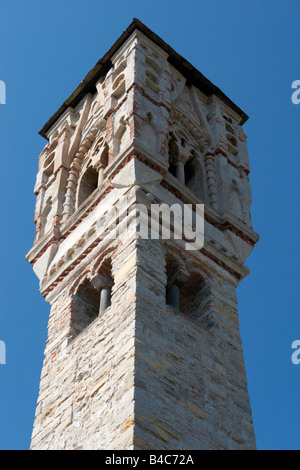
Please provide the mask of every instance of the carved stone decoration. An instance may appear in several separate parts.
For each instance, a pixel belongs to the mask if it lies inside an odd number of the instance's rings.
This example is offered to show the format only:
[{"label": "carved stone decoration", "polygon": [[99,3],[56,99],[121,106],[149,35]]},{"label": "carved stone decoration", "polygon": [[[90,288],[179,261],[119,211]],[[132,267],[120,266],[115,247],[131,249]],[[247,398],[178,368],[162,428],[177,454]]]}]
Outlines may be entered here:
[{"label": "carved stone decoration", "polygon": [[128,143],[130,136],[130,132],[128,119],[123,115],[122,115],[117,123],[116,123],[114,136],[113,139],[113,156],[117,155],[125,149],[127,143]]},{"label": "carved stone decoration", "polygon": [[143,146],[144,148],[148,149],[153,152],[157,153],[158,143],[156,129],[155,125],[153,121],[153,117],[151,112],[147,112],[149,113],[146,113],[143,119],[139,140],[139,141]]},{"label": "carved stone decoration", "polygon": [[213,140],[209,125],[207,119],[206,114],[207,114],[206,110],[202,109],[204,108],[204,104],[200,101],[197,90],[193,85],[189,90],[190,90],[190,96],[192,104],[196,114],[199,121],[199,125],[203,134],[205,142],[207,146],[212,147],[213,145]]},{"label": "carved stone decoration", "polygon": [[204,153],[204,159],[205,163],[206,175],[208,186],[209,197],[212,209],[219,210],[218,197],[217,176],[216,172],[215,161],[215,156],[208,148]]},{"label": "carved stone decoration", "polygon": [[[63,194],[61,191],[56,192],[55,188],[61,188],[64,184],[66,172],[65,166],[70,146],[76,127],[75,123],[76,121],[73,115],[68,114],[58,128],[54,131],[50,141],[41,153],[39,159],[39,169],[34,190],[37,197],[35,214],[36,232],[35,241],[39,240],[53,227],[58,230],[62,214]],[[49,214],[49,200],[51,200],[51,214]],[[50,217],[54,220],[49,223]]]},{"label": "carved stone decoration", "polygon": [[[189,91],[184,88],[178,93],[170,114],[173,123],[176,122],[184,128],[193,139],[195,143],[194,146],[196,150],[200,150],[203,156],[205,165],[204,166],[206,177],[210,206],[217,211],[219,208],[218,202],[217,179],[214,152],[212,148],[213,140],[207,119],[202,109],[203,106],[199,99],[195,88],[191,87]],[[185,156],[182,160],[186,163],[187,157]],[[181,182],[183,182],[183,178],[181,176]]]},{"label": "carved stone decoration", "polygon": [[170,70],[171,78],[170,80],[171,84],[170,92],[171,96],[171,102],[172,106],[179,95],[180,95],[184,88],[186,83],[186,79],[180,74],[177,71],[177,70],[170,66]]},{"label": "carved stone decoration", "polygon": [[40,220],[41,226],[40,237],[44,236],[43,235],[47,230],[47,226],[52,225],[51,222],[50,218],[49,216],[51,211],[52,205],[52,200],[51,195],[47,200],[44,206],[43,211],[41,215]]},{"label": "carved stone decoration", "polygon": [[109,153],[109,149],[107,144],[105,143],[98,152],[98,155],[100,155],[100,158],[95,162],[94,167],[98,172],[98,186],[101,186],[104,180],[104,171],[108,164]]},{"label": "carved stone decoration", "polygon": [[83,139],[75,156],[70,167],[66,191],[66,195],[65,200],[63,214],[63,223],[67,220],[73,212],[75,208],[75,199],[77,187],[79,171],[80,171],[82,164],[84,158],[92,146],[99,131],[99,128],[103,127],[104,122],[101,120],[96,122],[93,127],[89,130],[87,134]]},{"label": "carved stone decoration", "polygon": [[232,183],[229,190],[228,201],[229,211],[236,217],[240,219],[243,219],[243,200],[241,190],[236,180],[232,180]]},{"label": "carved stone decoration", "polygon": [[[211,143],[211,138],[207,126],[204,126],[204,119],[202,113],[197,115],[193,104],[191,98],[191,93],[185,88],[179,95],[176,100],[173,104],[172,109],[170,113],[170,119],[174,121],[178,121],[186,130],[187,132],[191,134],[198,144],[201,150],[202,150],[204,146],[210,147]],[[198,107],[198,113],[200,108]]]},{"label": "carved stone decoration", "polygon": [[65,200],[63,214],[63,222],[65,222],[70,216],[73,213],[75,205],[75,197],[77,185],[78,177],[78,173],[81,167],[82,160],[94,141],[95,136],[97,132],[97,128],[93,128],[90,132],[83,140],[80,145],[78,151],[75,156],[72,163],[70,168],[66,191],[66,195]]}]

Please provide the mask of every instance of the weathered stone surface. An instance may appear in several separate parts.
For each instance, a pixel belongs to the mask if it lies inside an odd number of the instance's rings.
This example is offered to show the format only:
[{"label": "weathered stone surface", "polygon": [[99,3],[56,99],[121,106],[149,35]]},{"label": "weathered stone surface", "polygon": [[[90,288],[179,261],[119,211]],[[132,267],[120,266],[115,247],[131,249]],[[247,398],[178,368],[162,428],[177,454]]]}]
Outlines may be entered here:
[{"label": "weathered stone surface", "polygon": [[[241,128],[246,116],[227,97],[204,81],[196,70],[190,73],[183,63],[177,69],[178,56],[157,37],[146,34],[147,29],[136,22],[137,27],[119,43],[102,75],[92,74],[96,93],[75,91],[78,101],[44,127],[49,141],[41,154],[35,191],[37,196],[35,220],[37,229],[35,243],[27,257],[39,278],[41,292],[51,306],[46,347],[31,445],[34,449],[254,449],[255,441],[239,327],[236,288],[249,271],[244,264],[258,238],[252,227],[250,212],[251,194],[248,176],[250,170],[245,135]],[[205,205],[204,244],[202,250],[188,251],[182,238],[144,240],[139,226],[141,221],[147,226],[151,218],[151,204]],[[143,205],[147,213],[137,220],[137,213]]]}]

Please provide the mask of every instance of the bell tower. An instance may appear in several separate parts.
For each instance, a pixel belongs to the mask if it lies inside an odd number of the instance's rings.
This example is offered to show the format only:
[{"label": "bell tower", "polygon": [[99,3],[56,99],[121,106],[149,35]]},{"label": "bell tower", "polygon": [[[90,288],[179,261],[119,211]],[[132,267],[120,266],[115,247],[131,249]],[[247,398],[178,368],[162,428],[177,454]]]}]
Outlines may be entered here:
[{"label": "bell tower", "polygon": [[[242,127],[247,119],[245,113],[189,63],[142,23],[135,18],[122,35],[39,132],[48,142],[39,157],[39,166],[36,183],[35,242],[27,257],[40,281],[40,291],[51,307],[47,341],[31,445],[31,449],[96,449],[255,449],[255,441],[239,327],[236,288],[248,272],[245,262],[259,237],[253,230],[250,213],[251,197],[246,136]],[[141,236],[141,226],[150,223],[152,207],[191,207],[193,212],[204,203],[204,244],[197,249],[187,249],[186,237],[179,237],[176,216],[170,221],[170,237],[163,237],[164,215],[158,214],[152,236]]]}]

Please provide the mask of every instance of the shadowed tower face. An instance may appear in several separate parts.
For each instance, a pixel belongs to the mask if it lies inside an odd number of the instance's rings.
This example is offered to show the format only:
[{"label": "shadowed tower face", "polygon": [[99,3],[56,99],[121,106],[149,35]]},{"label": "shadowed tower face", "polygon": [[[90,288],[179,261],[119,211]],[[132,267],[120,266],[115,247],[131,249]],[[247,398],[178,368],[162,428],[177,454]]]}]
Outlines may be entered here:
[{"label": "shadowed tower face", "polygon": [[[138,20],[134,21],[40,132],[48,141],[40,156],[35,192],[37,198],[35,215],[36,233],[34,244],[27,257],[40,281],[40,291],[51,307],[46,348],[31,444],[31,449],[254,449],[255,442],[239,328],[236,288],[249,271],[244,264],[258,238],[252,227],[250,212],[251,197],[246,137],[241,127],[248,117],[216,87]],[[146,238],[141,236],[137,221],[137,208],[163,203],[178,206],[204,204],[204,247],[187,251],[184,239],[173,237]]]}]

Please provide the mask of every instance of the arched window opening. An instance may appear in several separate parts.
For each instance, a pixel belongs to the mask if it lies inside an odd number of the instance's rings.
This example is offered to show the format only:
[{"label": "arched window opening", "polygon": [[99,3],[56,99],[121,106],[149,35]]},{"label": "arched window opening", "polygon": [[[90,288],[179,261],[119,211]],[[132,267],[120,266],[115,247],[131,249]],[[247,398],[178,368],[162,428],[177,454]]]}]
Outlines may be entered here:
[{"label": "arched window opening", "polygon": [[169,171],[172,175],[176,177],[177,175],[177,166],[179,151],[178,147],[174,139],[172,139],[169,143]]},{"label": "arched window opening", "polygon": [[110,260],[105,260],[101,267],[101,272],[97,274],[89,280],[85,279],[79,286],[74,296],[73,294],[71,309],[70,335],[70,340],[72,340],[91,324],[96,318],[102,315],[111,304],[111,292],[113,284],[113,280],[111,272],[111,264]]},{"label": "arched window opening", "polygon": [[78,205],[76,206],[80,207],[89,196],[97,189],[98,185],[98,173],[95,169],[90,167],[85,172],[81,179],[78,194]]},{"label": "arched window opening", "polygon": [[166,273],[167,277],[166,292],[166,304],[170,306],[198,323],[202,327],[206,328],[213,323],[213,319],[211,307],[212,301],[209,282],[205,280],[196,267],[191,273],[187,271],[183,263],[172,254],[168,253],[166,259]]},{"label": "arched window opening", "polygon": [[97,318],[99,311],[100,301],[99,292],[92,284],[89,280],[84,280],[80,285],[75,295],[73,296],[71,310],[70,338],[72,340],[85,329],[91,323]]},{"label": "arched window opening", "polygon": [[167,277],[166,294],[166,303],[174,308],[179,311],[181,310],[182,300],[182,287],[189,277],[188,273],[176,258],[175,256],[168,254],[166,260],[166,273]]},{"label": "arched window opening", "polygon": [[101,164],[105,169],[108,165],[109,150],[108,145],[105,145],[102,153],[100,158]]},{"label": "arched window opening", "polygon": [[197,158],[194,156],[189,160],[188,160],[185,166],[185,181],[186,185],[199,199],[204,200],[204,186],[203,173],[202,169],[201,164]]},{"label": "arched window opening", "polygon": [[209,303],[209,298],[207,286],[202,276],[198,272],[193,272],[187,282],[182,286],[181,291],[181,312],[190,318],[196,321],[202,320],[208,311]]}]

